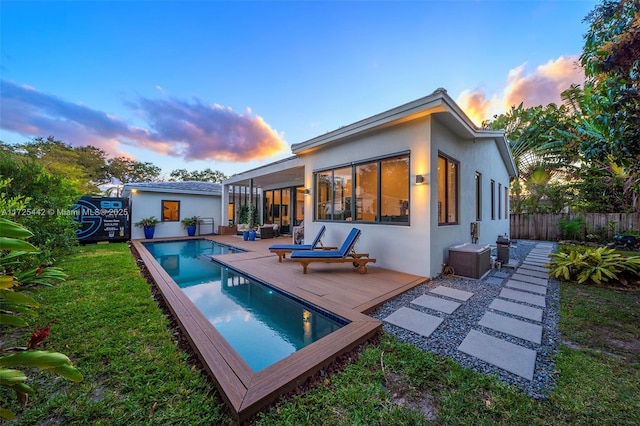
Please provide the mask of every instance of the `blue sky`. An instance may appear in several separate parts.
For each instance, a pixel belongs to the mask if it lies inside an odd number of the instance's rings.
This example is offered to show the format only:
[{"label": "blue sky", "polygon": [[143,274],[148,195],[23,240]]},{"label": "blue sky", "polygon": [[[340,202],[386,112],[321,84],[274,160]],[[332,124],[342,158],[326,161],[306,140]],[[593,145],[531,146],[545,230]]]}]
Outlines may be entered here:
[{"label": "blue sky", "polygon": [[230,175],[291,155],[289,146],[429,94],[443,86],[477,123],[522,101],[527,106],[559,101],[559,91],[583,80],[582,71],[575,66],[587,27],[583,19],[598,2],[588,0],[498,1],[327,1],[323,2],[109,1],[0,1],[0,141],[13,144],[51,135],[72,145],[96,145],[112,155],[124,155],[160,166],[166,174],[179,167],[197,171],[209,167]]}]

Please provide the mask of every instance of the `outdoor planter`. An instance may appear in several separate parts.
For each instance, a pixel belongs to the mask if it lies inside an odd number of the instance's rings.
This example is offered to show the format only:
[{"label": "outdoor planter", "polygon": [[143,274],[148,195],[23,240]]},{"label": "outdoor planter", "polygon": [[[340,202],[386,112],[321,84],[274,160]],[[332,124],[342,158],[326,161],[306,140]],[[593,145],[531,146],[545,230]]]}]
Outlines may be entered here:
[{"label": "outdoor planter", "polygon": [[188,217],[184,218],[181,222],[184,228],[187,230],[188,236],[194,236],[196,231],[197,226],[200,222],[200,218],[196,216],[192,216],[194,217]]},{"label": "outdoor planter", "polygon": [[161,222],[154,216],[150,216],[152,217],[144,218],[134,224],[135,226],[143,228],[145,239],[152,239],[154,235],[156,225],[157,225]]},{"label": "outdoor planter", "polygon": [[255,230],[252,230],[248,231],[248,237],[250,241],[255,241],[256,236],[256,232]]},{"label": "outdoor planter", "polygon": [[144,227],[143,230],[144,230],[144,234],[146,239],[151,239],[154,237],[155,227]]}]

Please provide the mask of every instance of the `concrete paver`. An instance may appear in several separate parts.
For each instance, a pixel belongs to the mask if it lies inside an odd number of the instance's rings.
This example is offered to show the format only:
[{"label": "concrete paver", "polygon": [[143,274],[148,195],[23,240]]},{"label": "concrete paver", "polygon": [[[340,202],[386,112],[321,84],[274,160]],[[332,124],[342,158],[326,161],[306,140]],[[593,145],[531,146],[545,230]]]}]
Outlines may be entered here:
[{"label": "concrete paver", "polygon": [[473,293],[452,288],[444,286],[439,286],[431,290],[431,292],[437,294],[452,298],[459,300],[466,301],[473,295]]},{"label": "concrete paver", "polygon": [[480,359],[488,363],[520,376],[528,380],[532,380],[535,367],[536,351],[506,341],[480,332],[473,329],[465,338],[458,349],[463,352]]},{"label": "concrete paver", "polygon": [[548,273],[548,269],[547,267],[539,266],[528,264],[523,263],[518,269],[541,272]]},{"label": "concrete paver", "polygon": [[515,280],[525,282],[531,284],[535,284],[541,286],[545,286],[545,288],[548,284],[548,279],[546,278],[538,278],[522,274],[517,271],[511,276],[511,280]]},{"label": "concrete paver", "polygon": [[521,262],[528,265],[543,266],[545,265],[550,262],[547,260],[527,259],[526,259]]},{"label": "concrete paver", "polygon": [[548,279],[549,277],[548,269],[544,267],[545,271],[540,271],[532,270],[525,268],[518,268],[515,272],[519,274],[520,274],[533,277],[545,279]]},{"label": "concrete paver", "polygon": [[545,307],[546,305],[545,297],[507,288],[503,288],[500,293],[499,297],[523,302],[542,307]]},{"label": "concrete paver", "polygon": [[488,284],[495,285],[501,285],[504,283],[504,279],[502,278],[492,277],[488,277],[485,282]]},{"label": "concrete paver", "polygon": [[428,337],[443,321],[444,319],[405,307],[400,308],[384,319],[384,321],[414,332],[423,336]]},{"label": "concrete paver", "polygon": [[534,324],[524,321],[490,312],[486,312],[479,322],[478,324],[484,327],[490,328],[507,334],[539,344],[541,343],[542,335],[542,329],[541,325]]},{"label": "concrete paver", "polygon": [[489,308],[525,318],[533,321],[542,322],[543,310],[538,308],[528,306],[518,303],[516,303],[501,299],[494,299],[489,306]]},{"label": "concrete paver", "polygon": [[542,295],[545,295],[547,290],[546,287],[541,286],[533,284],[530,284],[519,281],[512,280],[508,280],[504,286],[507,287],[516,289],[530,292]]},{"label": "concrete paver", "polygon": [[431,309],[449,314],[453,313],[461,304],[460,303],[438,297],[429,296],[425,294],[420,296],[412,301],[410,302],[413,304]]}]

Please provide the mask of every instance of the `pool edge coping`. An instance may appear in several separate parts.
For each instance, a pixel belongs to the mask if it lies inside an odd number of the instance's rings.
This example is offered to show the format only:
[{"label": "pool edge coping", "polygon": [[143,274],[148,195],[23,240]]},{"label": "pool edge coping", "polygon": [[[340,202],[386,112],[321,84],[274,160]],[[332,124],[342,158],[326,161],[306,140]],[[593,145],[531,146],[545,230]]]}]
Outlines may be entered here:
[{"label": "pool edge coping", "polygon": [[[315,342],[258,372],[254,372],[188,298],[150,253],[142,243],[155,240],[132,240],[131,243],[144,263],[168,307],[195,352],[238,422],[247,420],[283,395],[295,388],[343,354],[351,351],[377,334],[382,326],[381,322],[362,313],[334,304],[320,304],[297,295],[292,295],[351,322],[348,324]],[[279,289],[276,284],[267,284]],[[242,270],[234,266],[235,270]]]}]

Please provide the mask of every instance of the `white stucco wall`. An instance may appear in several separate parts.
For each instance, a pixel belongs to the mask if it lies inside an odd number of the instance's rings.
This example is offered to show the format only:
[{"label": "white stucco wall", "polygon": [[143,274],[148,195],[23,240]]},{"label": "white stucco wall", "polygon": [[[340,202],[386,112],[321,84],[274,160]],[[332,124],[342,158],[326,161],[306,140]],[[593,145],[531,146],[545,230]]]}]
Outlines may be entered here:
[{"label": "white stucco wall", "polygon": [[[490,180],[495,179],[497,191],[498,183],[504,187],[509,185],[508,173],[493,140],[475,142],[471,139],[462,139],[451,132],[430,115],[409,122],[375,131],[350,139],[344,143],[328,147],[300,157],[305,166],[305,188],[313,188],[313,172],[320,170],[406,151],[410,151],[410,226],[353,222],[313,222],[314,194],[305,198],[305,241],[313,238],[320,226],[325,223],[327,230],[323,243],[331,245],[340,245],[352,227],[357,227],[363,231],[356,251],[368,253],[377,260],[377,266],[433,278],[442,272],[442,264],[447,261],[449,247],[471,241],[470,223],[475,221],[475,171],[482,173],[483,208],[479,244],[495,243],[497,235],[509,232],[509,221],[504,214],[504,191],[502,195],[501,219],[491,220],[490,205]],[[459,224],[439,227],[437,215],[437,161],[439,150],[460,162]],[[421,186],[414,183],[416,174],[424,175],[426,180]]]},{"label": "white stucco wall", "polygon": [[[437,210],[433,210],[431,221],[432,236],[431,241],[431,248],[432,252],[431,265],[432,277],[442,272],[442,263],[446,263],[448,259],[448,250],[451,246],[471,242],[470,224],[476,221],[476,197],[475,172],[481,173],[482,178],[482,210],[478,245],[494,244],[499,234],[509,233],[509,218],[504,216],[504,187],[509,187],[509,176],[506,168],[500,156],[496,143],[492,140],[461,140],[452,133],[436,120],[433,120],[433,155],[431,162],[433,189],[431,196],[431,202],[433,206],[437,206],[437,164],[439,151],[459,162],[460,193],[458,202],[459,208],[459,223],[455,225],[438,225]],[[493,178],[496,184],[496,210],[495,219],[491,220],[491,200],[490,183]],[[497,209],[498,189],[498,184],[502,184],[502,208],[499,216]]]},{"label": "white stucco wall", "polygon": [[313,222],[314,195],[305,197],[305,230],[305,241],[313,238],[322,224],[328,228],[322,242],[326,245],[340,245],[352,227],[357,227],[363,231],[356,248],[358,252],[367,253],[377,260],[376,266],[430,277],[429,264],[430,253],[429,236],[430,213],[428,202],[431,188],[429,184],[415,185],[415,174],[427,174],[430,160],[429,146],[430,132],[430,117],[424,117],[414,121],[372,132],[339,145],[329,147],[300,157],[305,166],[305,188],[313,188],[313,172],[318,170],[379,157],[410,151],[410,226],[400,225],[355,223],[345,222]]},{"label": "white stucco wall", "polygon": [[[143,218],[154,216],[160,220],[162,216],[161,205],[162,200],[180,201],[180,220],[186,217],[198,216],[204,218],[214,218],[214,232],[217,234],[222,212],[220,195],[201,195],[178,193],[148,192],[149,191],[136,190],[131,196],[132,226],[131,239],[138,239],[144,238],[143,228],[135,227],[133,224]],[[161,222],[155,229],[154,238],[186,236],[187,232],[179,221],[175,222]],[[211,233],[211,225],[202,225],[202,233]]]}]

